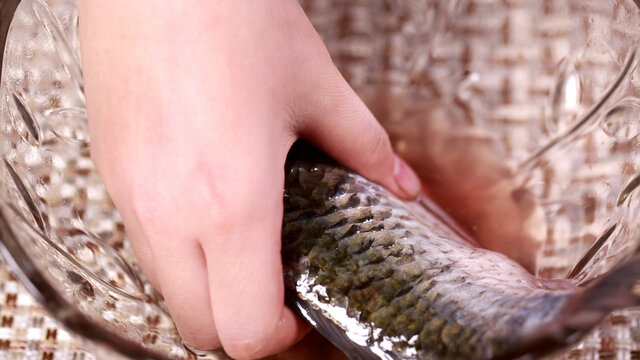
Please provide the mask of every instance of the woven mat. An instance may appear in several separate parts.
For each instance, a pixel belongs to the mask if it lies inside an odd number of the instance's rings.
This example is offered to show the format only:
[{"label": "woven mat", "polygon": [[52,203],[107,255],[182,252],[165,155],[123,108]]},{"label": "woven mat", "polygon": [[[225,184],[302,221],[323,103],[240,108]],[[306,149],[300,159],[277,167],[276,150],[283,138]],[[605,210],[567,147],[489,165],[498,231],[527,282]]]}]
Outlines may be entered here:
[{"label": "woven mat", "polygon": [[48,360],[58,359],[81,360],[92,360],[96,358],[81,348],[76,340],[66,331],[60,328],[47,312],[38,305],[35,300],[18,281],[4,263],[0,260],[0,360],[19,359]]}]

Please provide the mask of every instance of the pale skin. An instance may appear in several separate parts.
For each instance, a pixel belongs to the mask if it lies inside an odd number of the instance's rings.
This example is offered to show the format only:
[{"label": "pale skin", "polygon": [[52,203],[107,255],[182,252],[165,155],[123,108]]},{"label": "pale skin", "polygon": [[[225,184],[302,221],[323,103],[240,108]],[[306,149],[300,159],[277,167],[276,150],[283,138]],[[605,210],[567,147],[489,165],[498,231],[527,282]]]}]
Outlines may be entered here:
[{"label": "pale skin", "polygon": [[157,0],[83,0],[79,1],[81,46],[92,148],[92,157],[120,213],[144,273],[162,294],[184,340],[200,349],[223,348],[233,358],[252,359],[279,353],[294,344],[308,329],[285,305],[280,246],[285,157],[295,139],[306,138],[329,155],[407,200],[420,192],[420,183],[414,172],[394,153],[386,133],[334,66],[322,42],[296,0],[185,0],[179,1]]}]

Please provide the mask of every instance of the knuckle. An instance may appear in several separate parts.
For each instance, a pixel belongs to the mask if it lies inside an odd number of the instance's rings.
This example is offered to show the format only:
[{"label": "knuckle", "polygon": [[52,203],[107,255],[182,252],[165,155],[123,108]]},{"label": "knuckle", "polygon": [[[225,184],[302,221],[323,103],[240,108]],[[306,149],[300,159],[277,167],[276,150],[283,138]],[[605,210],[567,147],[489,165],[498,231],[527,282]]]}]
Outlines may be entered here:
[{"label": "knuckle", "polygon": [[152,229],[162,229],[171,228],[175,225],[166,220],[173,218],[176,221],[181,221],[169,205],[173,199],[168,193],[171,193],[165,189],[161,189],[157,184],[143,184],[138,182],[132,181],[123,189],[124,195],[123,200],[127,202],[124,206],[128,207],[134,220],[138,222],[147,236],[153,236],[146,232]]},{"label": "knuckle", "polygon": [[372,133],[370,134],[367,151],[371,156],[369,157],[373,163],[372,165],[381,165],[385,164],[390,163],[392,152],[393,154],[391,143],[388,134],[384,131],[380,125],[376,123],[373,127]]},{"label": "knuckle", "polygon": [[144,223],[146,219],[152,219],[155,217],[149,212],[154,208],[150,203],[151,200],[146,195],[146,191],[133,186],[130,190],[129,200],[129,204],[133,213],[137,218]]}]

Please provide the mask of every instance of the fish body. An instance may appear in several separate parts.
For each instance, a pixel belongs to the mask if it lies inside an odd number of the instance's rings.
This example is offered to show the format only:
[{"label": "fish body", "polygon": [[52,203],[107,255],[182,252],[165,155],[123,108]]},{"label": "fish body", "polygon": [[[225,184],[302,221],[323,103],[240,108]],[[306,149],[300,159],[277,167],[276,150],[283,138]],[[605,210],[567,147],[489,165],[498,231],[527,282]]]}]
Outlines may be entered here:
[{"label": "fish body", "polygon": [[[605,295],[627,294],[622,303],[601,305],[603,294],[577,288],[567,281],[549,281],[536,278],[515,262],[500,254],[474,246],[438,216],[418,204],[402,201],[380,186],[319,156],[290,160],[287,166],[283,230],[283,258],[285,266],[285,279],[295,309],[352,359],[478,359],[507,358],[532,351],[545,352],[538,348],[545,343],[549,350],[575,340],[576,335],[595,325],[614,307],[633,304],[638,298],[628,295],[633,284],[630,278],[612,285],[604,279],[601,285],[612,291]],[[619,271],[637,279],[638,263]]]}]

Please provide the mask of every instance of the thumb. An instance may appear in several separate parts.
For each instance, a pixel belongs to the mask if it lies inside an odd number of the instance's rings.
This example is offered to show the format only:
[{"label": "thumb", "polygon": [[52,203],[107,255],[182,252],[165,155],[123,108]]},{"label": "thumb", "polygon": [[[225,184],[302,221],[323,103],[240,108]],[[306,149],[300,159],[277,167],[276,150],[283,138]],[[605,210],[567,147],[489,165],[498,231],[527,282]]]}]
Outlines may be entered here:
[{"label": "thumb", "polygon": [[309,141],[332,158],[369,179],[382,185],[398,196],[407,199],[415,198],[421,190],[421,183],[418,177],[408,164],[393,151],[389,137],[386,132],[363,102],[335,68],[330,76],[320,76],[320,86],[310,87],[309,95],[304,96],[303,109],[293,109],[299,125],[298,134]]}]

